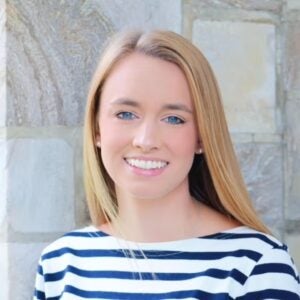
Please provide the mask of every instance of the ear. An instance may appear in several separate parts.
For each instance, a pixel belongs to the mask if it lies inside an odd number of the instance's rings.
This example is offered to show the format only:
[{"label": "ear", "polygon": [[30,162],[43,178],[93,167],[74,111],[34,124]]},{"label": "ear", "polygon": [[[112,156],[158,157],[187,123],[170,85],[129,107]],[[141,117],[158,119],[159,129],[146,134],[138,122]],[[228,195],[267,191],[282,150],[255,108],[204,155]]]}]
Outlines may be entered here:
[{"label": "ear", "polygon": [[98,132],[96,135],[95,143],[98,148],[101,148],[101,142],[100,135]]}]

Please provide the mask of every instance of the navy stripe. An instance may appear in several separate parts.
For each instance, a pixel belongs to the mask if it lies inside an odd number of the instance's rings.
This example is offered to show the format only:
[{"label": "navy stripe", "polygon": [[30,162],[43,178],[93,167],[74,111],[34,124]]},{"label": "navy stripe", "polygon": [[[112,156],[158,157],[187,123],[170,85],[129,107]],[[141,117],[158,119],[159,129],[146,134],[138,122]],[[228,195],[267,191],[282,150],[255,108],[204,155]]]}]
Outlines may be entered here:
[{"label": "navy stripe", "polygon": [[37,271],[41,276],[45,275],[43,273],[43,269],[41,265],[38,265]]},{"label": "navy stripe", "polygon": [[280,263],[264,263],[266,264],[261,264],[256,266],[252,272],[251,275],[256,275],[268,273],[284,273],[290,275],[297,280],[298,278],[294,271],[292,267],[288,265]]},{"label": "navy stripe", "polygon": [[46,274],[44,276],[46,282],[49,282],[61,280],[68,273],[75,274],[82,277],[91,278],[110,278],[119,279],[136,280],[140,279],[140,277],[144,280],[159,280],[168,281],[187,280],[198,277],[211,277],[220,279],[224,279],[230,277],[234,279],[241,284],[244,284],[247,278],[243,273],[235,269],[230,271],[217,269],[209,269],[201,272],[191,273],[157,273],[153,274],[148,272],[141,272],[113,271],[97,271],[83,270],[72,266],[68,266],[65,270],[59,272]]},{"label": "navy stripe", "polygon": [[192,297],[196,299],[224,300],[234,300],[226,293],[210,293],[198,290],[193,290],[181,291],[165,293],[150,293],[152,294],[144,293],[118,293],[114,292],[94,291],[88,291],[79,289],[74,287],[70,285],[66,285],[64,291],[77,296],[89,299],[90,298],[114,299],[125,300],[130,299],[128,300],[137,299],[149,300],[158,299],[183,299]]},{"label": "navy stripe", "polygon": [[72,231],[74,232],[69,232],[63,235],[63,237],[84,237],[88,238],[95,237],[109,237],[109,235],[105,233],[100,231],[96,231],[82,232]]},{"label": "navy stripe", "polygon": [[46,299],[45,294],[45,293],[36,289],[35,288],[34,295],[35,297],[40,300],[45,300]]},{"label": "navy stripe", "polygon": [[226,239],[248,239],[253,238],[258,239],[265,242],[270,245],[274,248],[278,248],[286,250],[287,248],[287,246],[283,244],[281,244],[281,245],[275,242],[268,237],[262,234],[254,233],[216,233],[218,234],[208,236],[202,238],[209,238],[207,239],[213,238]]},{"label": "navy stripe", "polygon": [[299,300],[300,298],[300,296],[293,292],[289,291],[279,290],[271,289],[267,289],[267,290],[252,292],[246,294],[246,295],[236,298],[236,300],[245,300],[262,299],[266,299],[293,300]]},{"label": "navy stripe", "polygon": [[[253,250],[242,250],[218,252],[189,252],[167,251],[158,251],[146,250],[142,253],[137,250],[133,250],[135,258],[144,258],[144,254],[147,258],[156,259],[164,259],[165,257],[169,260],[214,260],[221,259],[225,257],[246,257],[257,262],[261,257],[263,255]],[[125,256],[124,252],[129,252],[128,250],[122,249],[118,250],[88,249],[81,250],[66,247],[47,253],[42,256],[42,260],[45,260],[61,256],[65,254],[71,254],[80,257],[117,257],[124,258]]]}]

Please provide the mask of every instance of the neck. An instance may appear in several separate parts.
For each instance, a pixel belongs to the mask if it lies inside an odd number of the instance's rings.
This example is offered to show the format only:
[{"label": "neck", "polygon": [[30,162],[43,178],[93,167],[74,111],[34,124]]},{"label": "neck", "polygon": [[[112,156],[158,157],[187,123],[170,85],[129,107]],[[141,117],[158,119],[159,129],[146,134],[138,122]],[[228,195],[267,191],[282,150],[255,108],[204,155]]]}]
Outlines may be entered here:
[{"label": "neck", "polygon": [[126,239],[141,242],[158,242],[182,239],[192,237],[199,223],[200,203],[193,199],[190,195],[188,189],[183,188],[165,197],[154,199],[137,199],[123,193],[119,193],[118,197],[119,213],[119,218],[118,222],[122,228],[122,232],[126,237]]}]

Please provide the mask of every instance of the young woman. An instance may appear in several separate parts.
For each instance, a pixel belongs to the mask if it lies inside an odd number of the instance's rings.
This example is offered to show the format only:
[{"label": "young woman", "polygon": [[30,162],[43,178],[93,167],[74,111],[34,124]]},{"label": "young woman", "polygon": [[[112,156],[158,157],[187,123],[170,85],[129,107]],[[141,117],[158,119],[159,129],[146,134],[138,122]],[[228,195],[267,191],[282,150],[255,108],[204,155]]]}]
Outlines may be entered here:
[{"label": "young woman", "polygon": [[172,32],[155,31],[150,33],[128,32],[117,36],[110,44],[103,56],[93,78],[88,98],[84,136],[85,185],[89,209],[93,225],[67,234],[47,247],[41,256],[36,281],[35,299],[300,299],[299,277],[286,246],[272,237],[255,212],[247,193],[233,149],[227,127],[216,80],[208,63],[200,51],[184,38]]}]

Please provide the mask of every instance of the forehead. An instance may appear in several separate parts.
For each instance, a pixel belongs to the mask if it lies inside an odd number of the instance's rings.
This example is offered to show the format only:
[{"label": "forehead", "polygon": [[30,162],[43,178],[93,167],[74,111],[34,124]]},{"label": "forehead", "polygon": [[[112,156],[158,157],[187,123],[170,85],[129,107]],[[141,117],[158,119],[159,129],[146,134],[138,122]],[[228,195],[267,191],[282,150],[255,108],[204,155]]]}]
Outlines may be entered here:
[{"label": "forehead", "polygon": [[157,58],[138,53],[133,53],[120,60],[113,68],[105,82],[102,91],[101,98],[101,102],[107,102],[112,101],[118,98],[128,98],[133,99],[136,101],[150,101],[157,104],[173,101],[180,102],[191,107],[192,105],[188,83],[183,72],[178,66],[173,63]]}]

